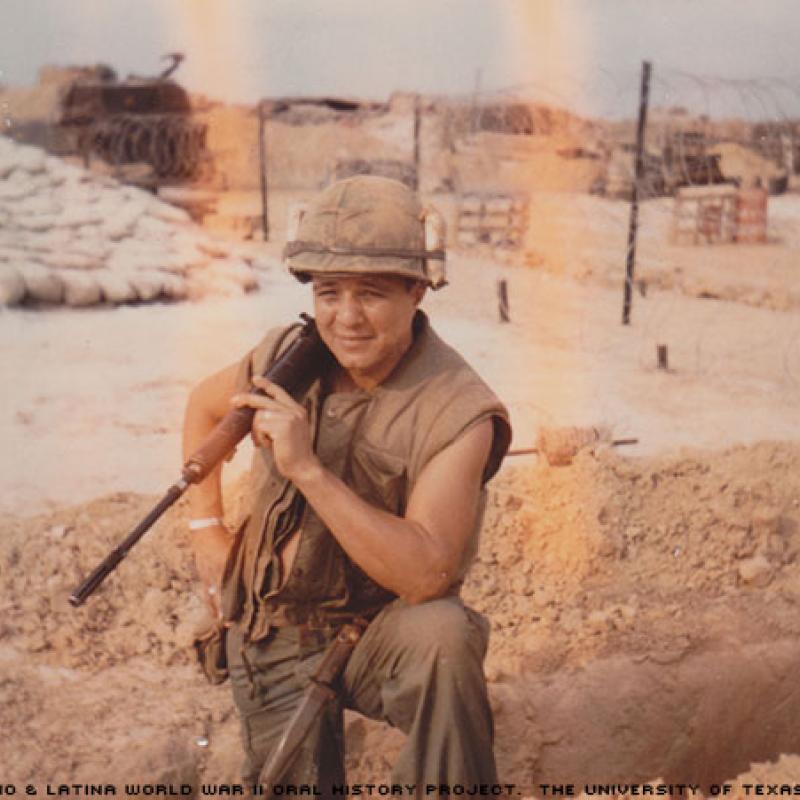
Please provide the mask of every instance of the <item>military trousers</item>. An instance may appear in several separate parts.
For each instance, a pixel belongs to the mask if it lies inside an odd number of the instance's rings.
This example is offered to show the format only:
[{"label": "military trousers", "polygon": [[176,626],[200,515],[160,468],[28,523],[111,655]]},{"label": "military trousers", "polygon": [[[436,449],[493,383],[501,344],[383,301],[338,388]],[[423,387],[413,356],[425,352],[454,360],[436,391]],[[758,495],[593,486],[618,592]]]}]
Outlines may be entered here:
[{"label": "military trousers", "polygon": [[[483,669],[489,630],[487,620],[452,596],[417,605],[395,600],[375,617],[358,643],[341,678],[336,700],[328,705],[280,784],[284,794],[301,791],[323,797],[341,796],[344,782],[343,708],[350,708],[372,719],[384,720],[408,735],[392,772],[391,783],[415,787],[404,794],[431,797],[430,785],[463,786],[498,783],[492,746],[493,726]],[[278,742],[321,657],[330,635],[289,627],[272,629],[269,636],[260,642],[243,644],[241,634],[234,626],[228,634],[228,661],[235,701],[240,714],[245,757],[242,779],[247,784],[254,784],[264,763]],[[385,780],[384,775],[369,776],[375,784]]]}]

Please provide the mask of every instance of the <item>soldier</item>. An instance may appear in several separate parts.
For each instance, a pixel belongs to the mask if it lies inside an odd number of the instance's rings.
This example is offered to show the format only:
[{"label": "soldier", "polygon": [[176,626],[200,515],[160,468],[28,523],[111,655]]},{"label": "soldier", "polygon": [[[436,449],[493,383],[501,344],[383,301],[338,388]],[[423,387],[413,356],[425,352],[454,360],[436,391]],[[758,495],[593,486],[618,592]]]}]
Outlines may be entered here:
[{"label": "soldier", "polygon": [[[249,518],[235,535],[224,528],[219,469],[192,491],[190,527],[198,574],[227,632],[227,665],[242,724],[246,782],[253,782],[281,735],[325,647],[339,625],[358,616],[371,621],[341,676],[337,701],[327,706],[282,783],[315,788],[323,797],[344,780],[342,708],[347,707],[400,728],[408,736],[393,773],[394,782],[415,786],[492,784],[498,781],[492,749],[492,722],[482,665],[488,638],[488,621],[459,600],[459,587],[476,548],[485,482],[496,472],[511,440],[507,410],[464,360],[435,334],[419,304],[427,288],[439,282],[427,264],[441,254],[426,249],[424,213],[414,193],[395,180],[361,175],[332,185],[312,203],[287,251],[289,269],[300,281],[311,282],[317,329],[336,360],[299,401],[259,376],[296,335],[296,326],[275,328],[243,359],[200,383],[190,395],[185,422],[185,453],[192,453],[233,404],[257,408],[251,433],[256,447],[251,477]],[[249,392],[251,384],[267,391],[266,397]]]}]

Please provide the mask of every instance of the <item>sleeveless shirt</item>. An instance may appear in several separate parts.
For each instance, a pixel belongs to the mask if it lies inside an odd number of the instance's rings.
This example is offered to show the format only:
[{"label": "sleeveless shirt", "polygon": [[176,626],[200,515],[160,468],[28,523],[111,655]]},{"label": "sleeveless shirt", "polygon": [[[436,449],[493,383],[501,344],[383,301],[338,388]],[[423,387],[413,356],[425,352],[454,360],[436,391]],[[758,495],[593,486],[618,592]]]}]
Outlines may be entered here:
[{"label": "sleeveless shirt", "polygon": [[[401,517],[416,482],[427,463],[477,423],[491,418],[495,433],[483,477],[484,484],[497,470],[510,444],[511,432],[507,410],[484,382],[454,349],[443,342],[431,328],[423,311],[416,312],[413,343],[390,375],[372,391],[359,390],[323,395],[319,378],[300,401],[306,408],[315,438],[315,451],[322,464],[365,501]],[[256,448],[250,477],[251,513],[242,526],[223,581],[223,611],[226,621],[237,621],[252,642],[268,635],[271,615],[278,606],[291,609],[296,621],[345,619],[356,615],[370,617],[396,596],[372,580],[347,555],[297,489],[276,470],[269,448]],[[272,330],[240,363],[238,390],[247,391],[252,375],[261,374],[295,337],[299,326]],[[280,546],[299,528],[301,532],[298,548],[288,576],[281,575]],[[479,520],[452,591],[457,592],[465,572],[477,548]]]}]

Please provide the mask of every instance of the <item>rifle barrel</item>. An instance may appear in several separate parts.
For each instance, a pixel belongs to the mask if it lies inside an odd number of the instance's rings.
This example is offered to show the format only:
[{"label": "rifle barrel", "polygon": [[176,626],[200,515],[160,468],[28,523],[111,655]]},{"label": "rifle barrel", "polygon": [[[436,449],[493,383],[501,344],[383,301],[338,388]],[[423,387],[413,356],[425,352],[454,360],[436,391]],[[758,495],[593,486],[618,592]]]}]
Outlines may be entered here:
[{"label": "rifle barrel", "polygon": [[106,557],[74,591],[69,595],[69,602],[75,607],[82,605],[86,600],[118,565],[137,542],[162,515],[169,508],[181,497],[190,484],[182,478],[171,486],[163,497],[118,546],[111,551]]},{"label": "rifle barrel", "polygon": [[[80,606],[100,585],[163,513],[179,499],[190,485],[202,481],[236,446],[251,431],[254,409],[244,407],[229,411],[203,443],[184,464],[180,479],[168,489],[165,495],[130,533],[90,574],[69,596],[69,602],[76,607]],[[303,392],[334,358],[320,338],[313,319],[302,314],[305,323],[296,340],[262,375],[293,395]],[[266,394],[261,390],[252,388],[253,393]]]}]

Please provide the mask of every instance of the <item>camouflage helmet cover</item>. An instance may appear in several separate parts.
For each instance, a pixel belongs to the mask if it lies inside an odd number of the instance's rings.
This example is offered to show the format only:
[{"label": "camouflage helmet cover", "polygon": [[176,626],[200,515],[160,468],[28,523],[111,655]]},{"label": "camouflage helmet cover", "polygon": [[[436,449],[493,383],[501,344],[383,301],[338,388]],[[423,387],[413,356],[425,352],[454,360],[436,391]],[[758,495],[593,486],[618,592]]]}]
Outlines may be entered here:
[{"label": "camouflage helmet cover", "polygon": [[332,184],[310,203],[299,225],[296,240],[287,243],[285,252],[290,272],[302,282],[307,282],[314,274],[388,274],[420,280],[435,289],[444,284],[436,278],[440,271],[428,269],[428,260],[444,260],[444,248],[426,249],[426,222],[425,213],[415,194],[401,182],[380,176],[359,175]]}]

